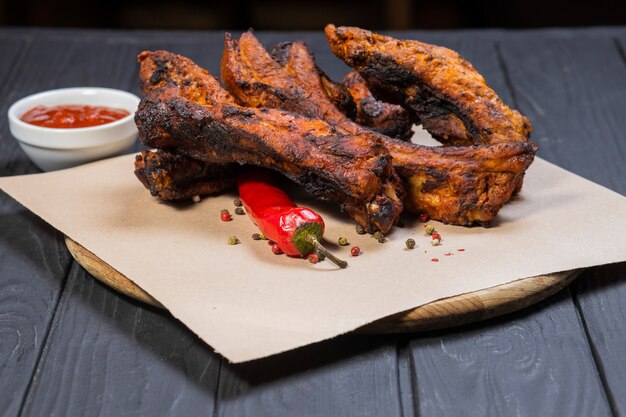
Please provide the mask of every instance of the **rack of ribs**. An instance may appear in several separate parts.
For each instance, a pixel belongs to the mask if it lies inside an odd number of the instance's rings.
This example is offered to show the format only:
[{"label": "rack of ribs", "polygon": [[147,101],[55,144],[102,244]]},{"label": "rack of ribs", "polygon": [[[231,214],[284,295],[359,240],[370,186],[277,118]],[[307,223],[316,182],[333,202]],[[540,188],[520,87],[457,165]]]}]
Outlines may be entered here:
[{"label": "rack of ribs", "polygon": [[391,157],[380,140],[374,136],[343,133],[323,120],[275,109],[243,107],[222,88],[214,77],[187,58],[164,51],[145,52],[139,55],[140,77],[144,94],[135,116],[141,142],[145,145],[212,164],[250,164],[277,170],[318,198],[337,202],[351,217],[369,231],[388,232],[397,221],[402,209],[402,186],[391,164]]},{"label": "rack of ribs", "polygon": [[[531,128],[526,127],[524,133],[507,140],[490,138],[483,145],[426,147],[393,139],[364,128],[351,120],[333,105],[333,101],[323,88],[323,75],[315,63],[313,55],[303,43],[297,42],[280,45],[280,59],[272,59],[277,53],[270,55],[251,32],[246,32],[237,40],[226,34],[221,68],[222,80],[226,88],[243,105],[264,108],[277,108],[326,120],[338,130],[350,134],[362,135],[379,138],[390,153],[396,171],[404,181],[406,188],[405,207],[409,212],[429,214],[431,218],[452,224],[467,225],[474,223],[488,224],[513,194],[520,189],[524,172],[532,162],[537,147],[526,138]],[[461,140],[450,140],[444,143],[468,143],[467,139]]]}]

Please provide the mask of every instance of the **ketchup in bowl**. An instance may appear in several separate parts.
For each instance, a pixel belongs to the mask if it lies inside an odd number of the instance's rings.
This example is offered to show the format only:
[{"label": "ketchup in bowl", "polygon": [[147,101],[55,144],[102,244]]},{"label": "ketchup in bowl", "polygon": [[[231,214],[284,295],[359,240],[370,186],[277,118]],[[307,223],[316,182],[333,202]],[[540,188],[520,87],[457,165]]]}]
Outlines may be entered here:
[{"label": "ketchup in bowl", "polygon": [[96,126],[110,123],[123,118],[130,114],[127,110],[107,107],[103,106],[79,105],[62,105],[48,106],[38,105],[29,110],[20,117],[21,120],[27,123],[39,126],[51,128],[79,128]]}]

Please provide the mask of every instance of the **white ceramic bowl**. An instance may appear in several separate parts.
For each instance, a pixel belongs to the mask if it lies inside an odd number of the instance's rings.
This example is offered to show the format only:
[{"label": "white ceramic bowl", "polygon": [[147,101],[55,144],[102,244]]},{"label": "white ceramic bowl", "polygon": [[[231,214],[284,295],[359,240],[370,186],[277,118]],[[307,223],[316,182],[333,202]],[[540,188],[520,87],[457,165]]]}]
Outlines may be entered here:
[{"label": "white ceramic bowl", "polygon": [[[137,136],[137,129],[134,122],[134,114],[140,101],[138,97],[128,92],[108,88],[78,87],[52,90],[28,96],[17,101],[9,108],[8,115],[10,130],[24,151],[38,167],[45,171],[67,168],[99,159],[122,154],[129,151]],[[37,105],[53,106],[62,104],[94,105],[125,109],[131,114],[117,121],[97,126],[80,128],[51,128],[32,125],[19,119],[23,114]]]}]

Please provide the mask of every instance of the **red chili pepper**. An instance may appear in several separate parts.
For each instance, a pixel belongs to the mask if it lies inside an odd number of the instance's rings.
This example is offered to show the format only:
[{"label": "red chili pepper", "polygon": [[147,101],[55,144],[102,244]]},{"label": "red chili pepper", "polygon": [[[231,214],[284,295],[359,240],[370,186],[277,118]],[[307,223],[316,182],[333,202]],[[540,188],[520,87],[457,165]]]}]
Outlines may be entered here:
[{"label": "red chili pepper", "polygon": [[305,257],[316,249],[342,268],[347,266],[346,262],[337,258],[326,250],[320,243],[325,227],[323,219],[311,209],[297,206],[277,184],[268,172],[260,169],[248,169],[238,176],[238,188],[241,199],[248,214],[264,235],[279,246],[282,251],[288,255]]}]

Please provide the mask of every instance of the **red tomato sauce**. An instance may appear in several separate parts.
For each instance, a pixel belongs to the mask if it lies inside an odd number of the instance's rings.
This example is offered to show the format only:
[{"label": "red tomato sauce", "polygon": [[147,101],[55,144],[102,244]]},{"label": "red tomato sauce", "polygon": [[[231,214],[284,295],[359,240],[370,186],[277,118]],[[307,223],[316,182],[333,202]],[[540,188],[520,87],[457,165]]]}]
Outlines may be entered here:
[{"label": "red tomato sauce", "polygon": [[47,106],[39,105],[25,112],[20,119],[27,123],[39,126],[51,128],[78,128],[95,126],[110,123],[123,118],[130,114],[127,110],[107,107],[103,106],[77,105],[65,105]]}]

